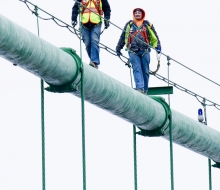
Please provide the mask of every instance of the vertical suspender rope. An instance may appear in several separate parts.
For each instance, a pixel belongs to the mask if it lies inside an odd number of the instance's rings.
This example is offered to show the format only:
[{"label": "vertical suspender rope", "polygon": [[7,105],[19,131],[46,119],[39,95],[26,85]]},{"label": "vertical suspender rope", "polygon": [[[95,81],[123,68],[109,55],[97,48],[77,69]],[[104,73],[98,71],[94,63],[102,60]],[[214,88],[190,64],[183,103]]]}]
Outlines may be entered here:
[{"label": "vertical suspender rope", "polygon": [[[209,178],[209,190],[212,190],[212,181],[211,166],[211,160],[212,159],[208,158],[208,164]],[[203,101],[202,106],[203,104],[204,112],[204,116],[205,120],[204,124],[207,125],[207,119],[206,106],[205,101],[206,101],[204,97]]]},{"label": "vertical suspender rope", "polygon": [[[80,33],[80,55],[81,65],[80,69],[81,73],[81,102],[82,126],[82,157],[83,173],[83,190],[86,190],[86,162],[85,145],[85,120],[84,103],[84,70],[82,60],[82,30],[81,15],[79,11],[79,17]],[[79,6],[79,10],[80,12],[80,8]],[[80,5],[81,7],[81,4]]]},{"label": "vertical suspender rope", "polygon": [[[133,150],[134,166],[134,190],[137,190],[137,155],[136,140],[136,127],[137,126],[133,125]],[[130,63],[128,60],[128,64],[127,62],[130,71],[131,87],[133,88],[132,76]]]},{"label": "vertical suspender rope", "polygon": [[[46,190],[46,186],[45,173],[45,137],[44,120],[44,83],[42,79],[41,80],[41,127],[42,149],[42,190]],[[38,12],[38,8],[39,7],[35,6],[35,14],[37,18],[37,23],[38,37],[39,35],[39,25]]]},{"label": "vertical suspender rope", "polygon": [[[174,190],[174,179],[173,164],[173,141],[172,126],[172,115],[170,115],[169,133],[170,139],[170,170],[171,174],[170,172],[171,178],[171,190]],[[170,82],[169,79],[169,74],[170,58],[168,55],[167,59],[168,63],[167,61],[168,69],[168,86],[170,85],[169,82]],[[168,102],[170,108],[170,94],[168,94]]]},{"label": "vertical suspender rope", "polygon": [[137,190],[137,156],[136,141],[136,127],[137,126],[133,125],[133,150],[134,154],[133,152],[134,162],[134,189]]},{"label": "vertical suspender rope", "polygon": [[212,181],[211,168],[211,160],[209,157],[208,161],[208,165],[209,175],[209,190],[212,190]]},{"label": "vertical suspender rope", "polygon": [[41,125],[42,127],[41,126],[42,140],[42,189],[45,190],[46,190],[45,169],[45,135],[44,120],[44,82],[41,78],[41,111],[42,109],[41,114],[41,116],[42,120]]}]

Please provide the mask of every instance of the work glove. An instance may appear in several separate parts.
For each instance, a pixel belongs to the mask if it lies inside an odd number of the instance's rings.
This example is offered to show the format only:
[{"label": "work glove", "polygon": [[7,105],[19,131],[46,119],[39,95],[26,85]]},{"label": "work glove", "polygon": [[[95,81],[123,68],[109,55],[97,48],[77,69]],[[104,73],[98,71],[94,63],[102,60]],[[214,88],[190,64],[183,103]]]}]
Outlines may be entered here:
[{"label": "work glove", "polygon": [[109,20],[104,20],[105,29],[107,29],[110,25]]},{"label": "work glove", "polygon": [[72,21],[72,25],[74,28],[77,24],[77,21]]},{"label": "work glove", "polygon": [[156,47],[156,50],[159,55],[161,52],[161,47]]},{"label": "work glove", "polygon": [[120,50],[116,50],[116,52],[117,56],[121,56],[122,54]]}]

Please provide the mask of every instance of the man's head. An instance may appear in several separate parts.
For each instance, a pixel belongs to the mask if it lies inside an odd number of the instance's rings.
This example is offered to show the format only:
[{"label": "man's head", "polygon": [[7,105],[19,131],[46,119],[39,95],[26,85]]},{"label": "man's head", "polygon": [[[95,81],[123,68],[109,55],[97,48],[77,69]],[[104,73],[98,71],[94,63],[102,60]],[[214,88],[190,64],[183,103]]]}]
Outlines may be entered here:
[{"label": "man's head", "polygon": [[145,11],[143,9],[139,8],[135,8],[133,11],[133,15],[136,20],[142,20],[145,16]]}]

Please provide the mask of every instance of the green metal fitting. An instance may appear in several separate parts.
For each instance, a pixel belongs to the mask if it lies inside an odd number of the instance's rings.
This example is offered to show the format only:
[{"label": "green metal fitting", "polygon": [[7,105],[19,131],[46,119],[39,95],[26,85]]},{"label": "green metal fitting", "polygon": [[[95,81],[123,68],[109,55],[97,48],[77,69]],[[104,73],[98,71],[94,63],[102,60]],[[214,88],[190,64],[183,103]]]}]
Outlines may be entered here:
[{"label": "green metal fitting", "polygon": [[38,6],[35,5],[35,10],[34,8],[35,12],[33,12],[38,18],[39,13],[38,15]]},{"label": "green metal fitting", "polygon": [[[165,109],[166,117],[162,125],[158,128],[154,130],[145,130],[138,127],[141,130],[136,133],[137,134],[142,136],[153,137],[164,136],[164,131],[168,128],[171,123],[172,116],[170,106],[168,105],[163,97],[155,96],[148,96],[151,98],[160,103],[161,103],[161,104],[164,108]],[[169,122],[168,124],[166,123]]]},{"label": "green metal fitting", "polygon": [[212,166],[220,169],[220,163],[218,162],[214,162],[216,163],[212,165]]},{"label": "green metal fitting", "polygon": [[147,94],[150,95],[162,95],[173,94],[173,86],[162,86],[160,87],[152,87],[148,88],[148,90]]},{"label": "green metal fitting", "polygon": [[44,89],[48,91],[50,92],[59,93],[64,93],[76,91],[78,90],[78,88],[76,84],[74,84],[74,82],[77,77],[79,73],[81,68],[80,69],[80,65],[81,61],[79,56],[77,55],[75,50],[71,48],[67,48],[61,47],[63,48],[59,48],[61,49],[65,52],[72,56],[74,60],[75,61],[77,66],[77,70],[76,74],[72,80],[72,81],[65,85],[57,86],[47,83],[49,86]]}]

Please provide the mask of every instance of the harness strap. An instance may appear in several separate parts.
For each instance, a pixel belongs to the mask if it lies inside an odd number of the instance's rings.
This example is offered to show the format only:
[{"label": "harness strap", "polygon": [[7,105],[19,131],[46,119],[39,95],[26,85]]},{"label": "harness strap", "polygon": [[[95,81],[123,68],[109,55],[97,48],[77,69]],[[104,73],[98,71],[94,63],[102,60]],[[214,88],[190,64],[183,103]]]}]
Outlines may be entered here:
[{"label": "harness strap", "polygon": [[[138,56],[137,53],[129,49],[128,52],[129,52]],[[146,49],[141,56],[142,58],[148,51],[148,49]]]},{"label": "harness strap", "polygon": [[[140,33],[143,37],[146,43],[149,44],[149,42],[146,31],[146,28],[142,23],[141,27],[143,31],[139,31],[138,29],[131,35],[130,36],[131,32],[129,32],[130,34],[129,33],[127,48],[129,45],[130,44],[131,44],[134,38],[137,34],[138,33]],[[135,23],[131,22],[130,25],[130,27]]]},{"label": "harness strap", "polygon": [[[96,0],[96,4],[94,0],[89,0],[86,4],[86,0],[82,0],[82,4],[84,5],[82,10],[82,14],[85,12],[89,12],[91,10],[94,12],[98,12],[100,16],[101,15],[103,14],[103,13],[100,7],[100,0]],[[90,1],[92,1],[95,6],[96,11],[95,9],[94,11],[94,8],[90,8],[90,10],[85,8],[86,7],[88,7]]]},{"label": "harness strap", "polygon": [[141,32],[141,33],[145,40],[148,45],[149,43],[149,41],[147,35],[146,28],[147,27],[143,26],[144,32]]},{"label": "harness strap", "polygon": [[103,12],[100,6],[100,0],[96,0],[96,4],[94,3],[99,13],[99,15],[103,15]]},{"label": "harness strap", "polygon": [[82,14],[86,11],[84,10],[89,10],[85,8],[88,6],[89,2],[89,0],[86,4],[86,0],[82,0],[82,5],[85,5],[82,7],[82,11],[81,14]]},{"label": "harness strap", "polygon": [[86,9],[85,8],[84,13],[94,12],[95,13],[99,13],[97,9],[95,8],[88,8],[90,9]]}]

